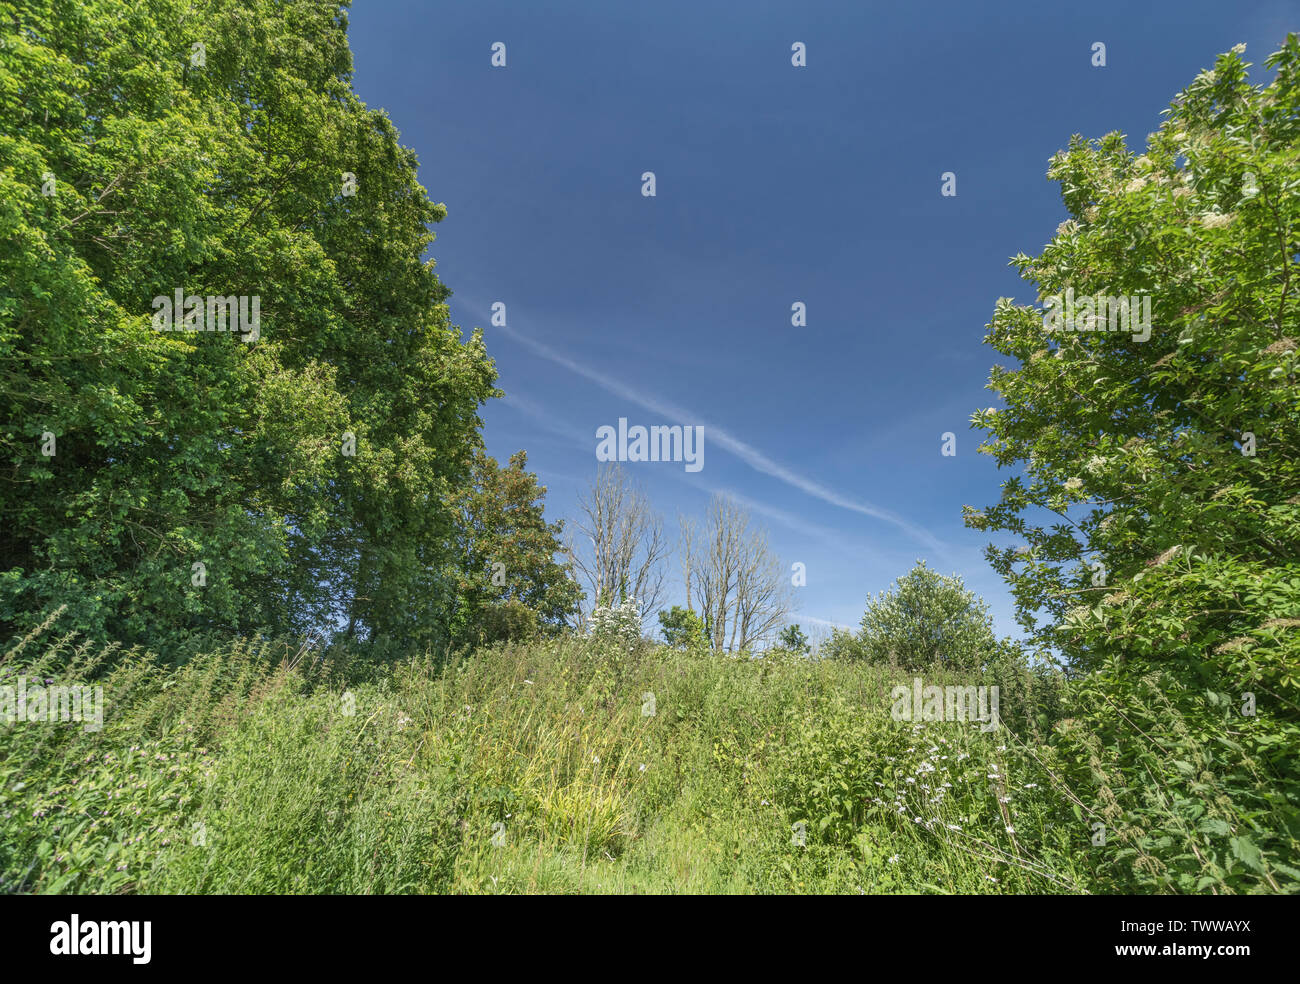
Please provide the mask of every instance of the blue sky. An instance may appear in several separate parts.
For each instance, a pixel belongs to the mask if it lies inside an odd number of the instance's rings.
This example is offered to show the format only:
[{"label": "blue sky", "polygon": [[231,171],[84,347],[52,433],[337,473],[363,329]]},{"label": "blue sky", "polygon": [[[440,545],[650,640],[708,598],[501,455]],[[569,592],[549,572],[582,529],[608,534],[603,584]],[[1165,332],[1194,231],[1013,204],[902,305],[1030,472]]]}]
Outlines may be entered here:
[{"label": "blue sky", "polygon": [[[857,624],[866,600],[922,558],[944,573],[956,573],[989,602],[999,633],[1018,634],[1009,593],[981,555],[987,535],[963,528],[960,507],[992,505],[1006,476],[977,450],[969,414],[995,402],[984,386],[997,354],[981,342],[998,296],[1031,302],[1035,292],[1006,266],[1011,254],[1039,252],[1066,214],[1045,166],[1074,132],[1093,138],[1117,129],[1139,148],[1174,94],[1231,45],[1244,42],[1258,82],[1264,59],[1298,23],[1295,4],[1279,2],[879,4],[809,2],[508,3],[357,0],[350,15],[356,91],[370,106],[386,110],[420,160],[420,182],[449,210],[430,252],[451,291],[452,320],[465,330],[482,326],[506,396],[484,408],[486,447],[500,461],[521,447],[548,490],[547,515],[567,518],[597,469],[595,429],[603,425],[702,424],[705,468],[693,473],[670,461],[628,464],[675,536],[677,514],[702,515],[713,491],[727,491],[749,506],[784,563],[808,568],[794,620],[808,628]],[[956,173],[957,197],[940,196],[941,175]],[[807,304],[807,327],[790,325],[794,302]],[[791,66],[792,43],[806,44],[807,67]],[[491,67],[492,44],[505,43],[507,67]],[[956,457],[939,453],[945,431],[957,434]],[[506,328],[489,324],[496,301],[506,303]],[[656,197],[641,195],[644,171],[656,173]],[[1090,64],[1096,41],[1106,44],[1106,67]]]}]

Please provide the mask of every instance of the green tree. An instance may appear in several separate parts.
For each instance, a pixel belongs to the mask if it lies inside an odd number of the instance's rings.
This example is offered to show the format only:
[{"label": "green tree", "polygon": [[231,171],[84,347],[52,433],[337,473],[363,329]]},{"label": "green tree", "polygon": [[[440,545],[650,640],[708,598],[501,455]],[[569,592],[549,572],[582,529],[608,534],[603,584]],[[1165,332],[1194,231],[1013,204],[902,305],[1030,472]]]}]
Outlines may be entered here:
[{"label": "green tree", "polygon": [[862,641],[857,633],[840,627],[836,627],[832,629],[831,635],[820,643],[818,651],[820,657],[827,659],[866,659],[866,654]]},{"label": "green tree", "polygon": [[542,502],[546,490],[526,468],[527,454],[521,450],[512,455],[505,469],[480,449],[475,456],[471,484],[457,496],[458,602],[450,635],[454,643],[480,643],[527,636],[540,631],[557,632],[575,615],[582,590],[572,577],[568,564],[557,563],[555,556],[562,551],[563,522],[546,523]]},{"label": "green tree", "polygon": [[[416,181],[416,163],[385,114],[367,109],[352,92],[344,7],[315,0],[218,0],[197,6],[181,0],[28,0],[10,8],[0,27],[0,456],[0,628],[14,629],[24,613],[66,602],[72,625],[93,635],[163,648],[198,630],[295,632],[343,623],[353,637],[433,642],[455,590],[446,573],[453,531],[449,496],[464,483],[477,439],[479,405],[494,393],[495,370],[477,335],[466,342],[448,320],[447,291],[422,256],[444,211]],[[154,331],[154,298],[182,295],[260,298],[260,338],[251,344],[226,332]]]},{"label": "green tree", "polygon": [[778,642],[781,647],[792,652],[806,654],[811,649],[808,638],[802,631],[798,624],[789,624],[778,634]]},{"label": "green tree", "polygon": [[[1006,404],[972,418],[990,434],[982,450],[1019,471],[1004,482],[998,505],[980,512],[967,507],[968,526],[1011,533],[1019,543],[988,548],[987,555],[1015,592],[1019,620],[1040,644],[1057,648],[1079,669],[1095,668],[1114,656],[1236,691],[1267,687],[1294,706],[1300,697],[1300,390],[1296,296],[1300,281],[1300,41],[1294,33],[1267,62],[1277,75],[1267,87],[1250,86],[1241,46],[1221,56],[1175,99],[1141,155],[1131,152],[1118,132],[1091,143],[1078,136],[1049,165],[1071,215],[1038,258],[1019,254],[1012,262],[1050,312],[1000,299],[985,340],[1020,364],[993,368],[989,386]],[[1075,297],[1150,296],[1150,331],[1084,309],[1072,331],[1055,303],[1070,290]]]},{"label": "green tree", "polygon": [[920,560],[911,572],[897,580],[892,588],[868,601],[861,623],[859,639],[863,657],[871,662],[892,663],[909,670],[918,670],[935,664],[969,668],[980,667],[994,651],[996,640],[986,604],[965,587],[960,577],[939,575]]},{"label": "green tree", "polygon": [[692,650],[708,648],[707,632],[703,620],[694,611],[675,604],[669,610],[661,610],[658,614],[663,636],[667,646]]}]

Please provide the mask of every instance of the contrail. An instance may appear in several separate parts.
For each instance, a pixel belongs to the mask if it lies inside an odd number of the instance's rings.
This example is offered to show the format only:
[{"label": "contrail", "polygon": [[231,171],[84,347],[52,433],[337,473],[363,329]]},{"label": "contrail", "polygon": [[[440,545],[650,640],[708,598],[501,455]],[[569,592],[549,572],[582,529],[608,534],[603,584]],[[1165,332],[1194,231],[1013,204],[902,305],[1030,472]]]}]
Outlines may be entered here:
[{"label": "contrail", "polygon": [[[803,476],[773,460],[757,449],[712,424],[703,423],[710,440],[755,469],[829,504],[875,518],[895,526],[936,552],[946,554],[948,548],[928,532],[919,528],[893,513],[867,502],[849,498]],[[643,394],[608,376],[582,365],[544,344],[505,326],[494,327],[538,355],[594,383],[611,394],[636,404],[653,413],[674,420],[682,425],[702,423],[701,417]]]}]

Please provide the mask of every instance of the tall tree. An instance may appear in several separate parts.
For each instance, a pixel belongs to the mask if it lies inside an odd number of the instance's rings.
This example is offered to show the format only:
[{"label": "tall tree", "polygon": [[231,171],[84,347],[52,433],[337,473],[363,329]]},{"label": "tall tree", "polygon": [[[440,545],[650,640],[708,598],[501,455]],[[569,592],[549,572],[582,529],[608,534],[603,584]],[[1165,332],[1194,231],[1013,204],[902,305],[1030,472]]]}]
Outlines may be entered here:
[{"label": "tall tree", "polygon": [[[983,450],[1018,472],[1003,483],[1000,503],[982,512],[967,508],[969,526],[1012,533],[1020,544],[989,548],[987,556],[1013,587],[1022,625],[1085,669],[1113,659],[1177,668],[1183,678],[1237,691],[1267,687],[1295,708],[1300,692],[1300,410],[1300,307],[1300,40],[1293,33],[1267,63],[1277,74],[1267,87],[1250,86],[1240,46],[1223,55],[1176,98],[1142,154],[1131,153],[1118,132],[1091,143],[1078,136],[1050,164],[1071,215],[1039,257],[1019,255],[1012,261],[1049,311],[999,300],[986,341],[1020,364],[994,367],[989,384],[1006,406],[976,414],[973,422],[991,432]],[[1150,304],[1148,324],[1125,322],[1110,297]]]},{"label": "tall tree", "polygon": [[567,564],[559,564],[554,557],[562,550],[563,521],[547,524],[541,501],[547,491],[527,469],[527,454],[521,450],[512,455],[505,469],[481,450],[475,456],[472,482],[457,498],[458,598],[451,636],[453,643],[481,643],[559,629],[573,616],[581,596],[581,588],[571,576]]},{"label": "tall tree", "polygon": [[702,530],[686,517],[680,518],[683,579],[689,604],[698,607],[711,644],[716,651],[744,651],[767,640],[793,609],[793,594],[781,564],[769,548],[765,529],[752,527],[748,511],[727,496],[714,495]]},{"label": "tall tree", "polygon": [[[356,634],[422,642],[434,639],[455,589],[446,573],[452,538],[451,494],[466,480],[483,401],[492,395],[495,370],[477,335],[466,342],[448,320],[447,293],[423,255],[444,212],[416,182],[416,161],[383,113],[367,109],[351,90],[345,7],[316,0],[145,0],[29,0],[10,7],[0,29],[0,406],[0,627],[15,627],[22,613],[66,602],[72,624],[92,635],[164,647],[197,630],[285,632],[344,623]],[[179,292],[185,297],[239,297],[260,302],[259,334],[155,330],[156,300]]]},{"label": "tall tree", "polygon": [[587,590],[587,607],[583,612],[584,617],[594,605],[617,605],[627,598],[637,599],[643,614],[654,611],[662,600],[666,561],[669,549],[664,533],[662,517],[654,511],[643,491],[619,464],[613,462],[600,470],[588,492],[580,497],[578,505],[581,516],[575,525],[577,536],[568,538],[567,549],[569,559]]}]

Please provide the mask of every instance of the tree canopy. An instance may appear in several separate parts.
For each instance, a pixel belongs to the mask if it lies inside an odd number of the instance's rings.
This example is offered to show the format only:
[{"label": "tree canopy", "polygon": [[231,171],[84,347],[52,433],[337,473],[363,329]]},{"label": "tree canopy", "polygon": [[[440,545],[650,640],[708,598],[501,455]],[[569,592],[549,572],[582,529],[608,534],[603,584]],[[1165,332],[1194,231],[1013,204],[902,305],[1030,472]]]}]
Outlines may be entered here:
[{"label": "tree canopy", "polygon": [[[368,109],[352,92],[344,10],[315,0],[225,0],[198,6],[176,0],[127,5],[111,0],[31,0],[0,46],[0,341],[0,527],[0,625],[14,626],[18,614],[66,603],[72,623],[88,634],[163,648],[194,631],[299,632],[341,622],[355,634],[424,644],[436,639],[453,592],[451,492],[465,483],[478,442],[478,406],[494,393],[495,370],[477,333],[466,341],[448,319],[447,292],[423,255],[445,210],[416,181],[416,160],[384,113]],[[259,298],[258,340],[217,331],[156,331],[153,298],[181,295]]]},{"label": "tree canopy", "polygon": [[[1050,311],[1000,300],[985,340],[1020,365],[994,367],[989,384],[1006,406],[977,413],[973,422],[990,432],[983,449],[1002,466],[1019,465],[993,508],[966,511],[969,526],[1012,533],[1019,543],[988,549],[989,559],[1013,586],[1021,622],[1039,642],[1056,647],[1077,667],[1094,667],[1114,658],[1181,667],[1187,677],[1275,687],[1294,707],[1300,675],[1300,407],[1297,300],[1300,283],[1300,39],[1292,34],[1267,63],[1277,74],[1268,86],[1251,86],[1240,46],[1223,55],[1176,98],[1139,155],[1115,132],[1091,143],[1078,136],[1050,161],[1070,215],[1040,256],[1017,255],[1012,262]],[[1074,297],[1128,297],[1150,306],[1149,326],[1139,329],[1097,309],[1077,308],[1073,326],[1058,316],[1067,291]]]}]

